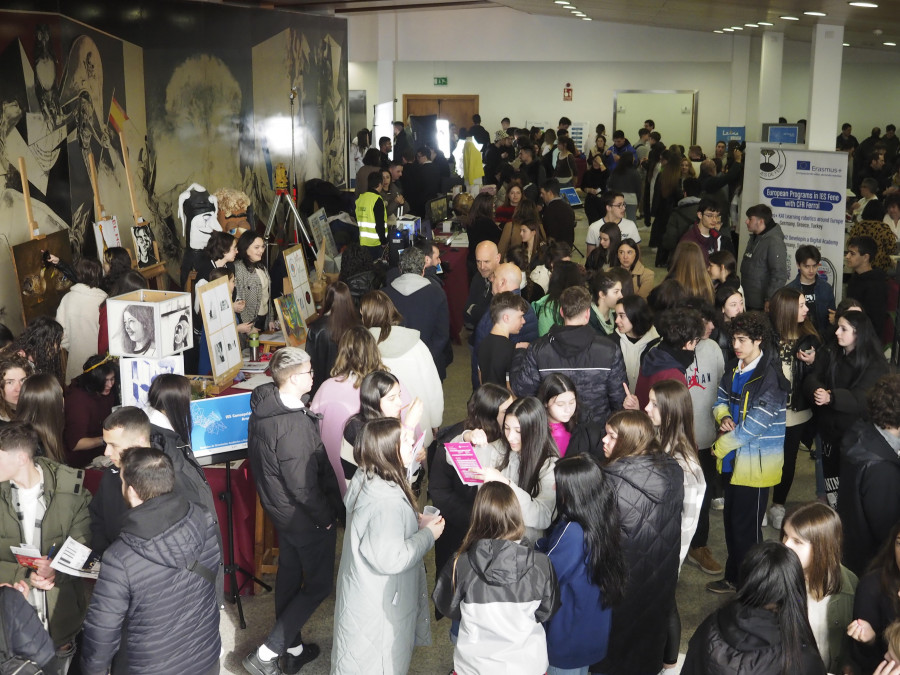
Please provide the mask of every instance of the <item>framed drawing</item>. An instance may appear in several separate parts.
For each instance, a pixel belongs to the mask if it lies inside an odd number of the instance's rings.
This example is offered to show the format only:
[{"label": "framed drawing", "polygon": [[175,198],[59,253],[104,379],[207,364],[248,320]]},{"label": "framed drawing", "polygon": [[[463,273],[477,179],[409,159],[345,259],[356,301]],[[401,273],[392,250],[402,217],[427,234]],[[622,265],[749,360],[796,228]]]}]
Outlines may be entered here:
[{"label": "framed drawing", "polygon": [[316,313],[315,305],[312,294],[305,256],[304,245],[300,244],[285,250],[283,254],[292,291],[302,320],[307,320]]},{"label": "framed drawing", "polygon": [[321,208],[309,217],[309,223],[313,233],[313,238],[315,242],[322,242],[324,237],[327,256],[333,258],[338,255],[338,249],[324,208]]},{"label": "framed drawing", "polygon": [[44,251],[50,252],[66,262],[71,263],[72,255],[68,232],[61,230],[40,239],[34,239],[12,246],[12,256],[25,325],[38,316],[47,316],[54,317],[61,299],[73,283],[55,267],[44,262]]},{"label": "framed drawing", "polygon": [[93,229],[96,242],[98,257],[102,257],[105,250],[110,247],[121,247],[122,243],[121,240],[116,216],[111,216],[110,218],[93,223]]},{"label": "framed drawing", "polygon": [[222,277],[204,285],[196,290],[199,298],[212,370],[213,379],[216,384],[223,384],[234,379],[242,365],[242,358],[234,312],[228,287],[228,277]]},{"label": "framed drawing", "polygon": [[132,230],[138,269],[143,268],[150,267],[159,263],[159,259],[158,246],[151,228],[149,224],[133,225]]},{"label": "framed drawing", "polygon": [[285,294],[280,298],[276,298],[275,303],[278,317],[287,346],[303,347],[306,340],[306,331],[305,324],[301,316],[294,294]]},{"label": "framed drawing", "polygon": [[190,294],[167,291],[141,290],[107,299],[107,308],[110,354],[118,356],[156,359],[182,352],[193,346],[192,314],[190,306]]}]

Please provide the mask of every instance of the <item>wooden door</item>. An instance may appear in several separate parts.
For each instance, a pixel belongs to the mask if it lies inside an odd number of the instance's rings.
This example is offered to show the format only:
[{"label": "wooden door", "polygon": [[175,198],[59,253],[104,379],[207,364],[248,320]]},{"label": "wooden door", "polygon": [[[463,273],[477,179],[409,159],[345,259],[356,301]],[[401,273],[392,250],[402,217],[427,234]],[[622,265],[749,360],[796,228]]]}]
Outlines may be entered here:
[{"label": "wooden door", "polygon": [[472,123],[472,116],[478,112],[479,104],[479,95],[447,95],[443,96],[425,95],[403,95],[403,120],[407,120],[409,116],[422,115],[437,115],[439,119],[445,119],[459,127],[468,128]]}]

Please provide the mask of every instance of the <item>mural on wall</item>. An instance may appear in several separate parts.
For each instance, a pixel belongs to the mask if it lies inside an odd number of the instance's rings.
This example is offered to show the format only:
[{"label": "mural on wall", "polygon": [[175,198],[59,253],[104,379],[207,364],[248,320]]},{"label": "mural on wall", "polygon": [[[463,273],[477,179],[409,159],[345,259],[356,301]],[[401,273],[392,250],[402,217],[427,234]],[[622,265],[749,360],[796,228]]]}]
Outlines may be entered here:
[{"label": "mural on wall", "polygon": [[256,214],[265,222],[274,198],[273,167],[280,161],[295,167],[297,184],[319,176],[341,187],[346,184],[347,21],[288,12],[178,4],[178,12],[167,12],[163,1],[155,13],[129,11],[140,6],[127,1],[108,4],[114,11],[88,16],[86,7],[73,6],[67,16],[0,11],[0,172],[0,230],[14,245],[27,237],[18,157],[24,157],[36,220],[43,233],[66,229],[75,255],[96,255],[92,224],[96,220],[88,166],[92,156],[96,165],[102,202],[108,215],[117,215],[124,232],[129,232],[132,218],[119,131],[124,132],[136,194],[136,210],[148,221],[163,257],[175,272],[184,245],[176,219],[178,195],[195,180],[214,188],[237,188],[249,194]]}]

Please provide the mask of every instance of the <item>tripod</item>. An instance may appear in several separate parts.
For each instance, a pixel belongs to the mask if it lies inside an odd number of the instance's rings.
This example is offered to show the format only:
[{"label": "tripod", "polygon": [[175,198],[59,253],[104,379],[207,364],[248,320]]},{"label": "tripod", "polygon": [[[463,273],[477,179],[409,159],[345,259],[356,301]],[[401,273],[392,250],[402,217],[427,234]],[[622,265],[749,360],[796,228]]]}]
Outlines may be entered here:
[{"label": "tripod", "polygon": [[240,627],[246,630],[246,625],[240,595],[240,591],[243,585],[237,586],[237,573],[241,572],[246,578],[244,584],[250,579],[271,593],[272,587],[251,574],[235,562],[234,543],[233,500],[233,495],[231,479],[231,462],[227,460],[225,475],[225,490],[219,494],[219,498],[226,503],[226,516],[227,520],[229,563],[224,566],[224,572],[230,580],[230,594],[229,600],[236,605],[238,610]]}]

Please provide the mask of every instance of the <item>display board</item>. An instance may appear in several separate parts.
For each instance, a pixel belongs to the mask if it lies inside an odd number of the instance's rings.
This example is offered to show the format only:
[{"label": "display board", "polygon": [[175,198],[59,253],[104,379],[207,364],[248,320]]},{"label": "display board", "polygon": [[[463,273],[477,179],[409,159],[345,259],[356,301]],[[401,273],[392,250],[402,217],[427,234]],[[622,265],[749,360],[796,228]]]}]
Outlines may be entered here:
[{"label": "display board", "polygon": [[251,392],[203,399],[192,400],[190,406],[192,422],[191,447],[195,457],[199,460],[205,458],[204,464],[226,461],[236,458],[233,453],[237,451],[245,453],[248,441],[248,426],[251,413],[250,402]]},{"label": "display board", "polygon": [[289,282],[299,310],[301,319],[307,320],[316,313],[305,256],[304,245],[300,244],[285,250],[283,253],[287,270]]},{"label": "display board", "polygon": [[338,249],[324,208],[321,208],[309,217],[309,224],[313,233],[314,242],[322,242],[323,238],[325,239],[326,252],[328,256],[333,258],[338,255]]},{"label": "display board", "polygon": [[154,379],[160,374],[185,374],[183,355],[179,354],[158,359],[120,357],[119,362],[122,403],[123,406],[134,406],[144,409],[147,404],[149,389]]},{"label": "display board", "polygon": [[222,277],[195,289],[199,298],[214,382],[220,384],[231,382],[240,370],[242,358],[235,317],[228,285],[229,277]]}]

